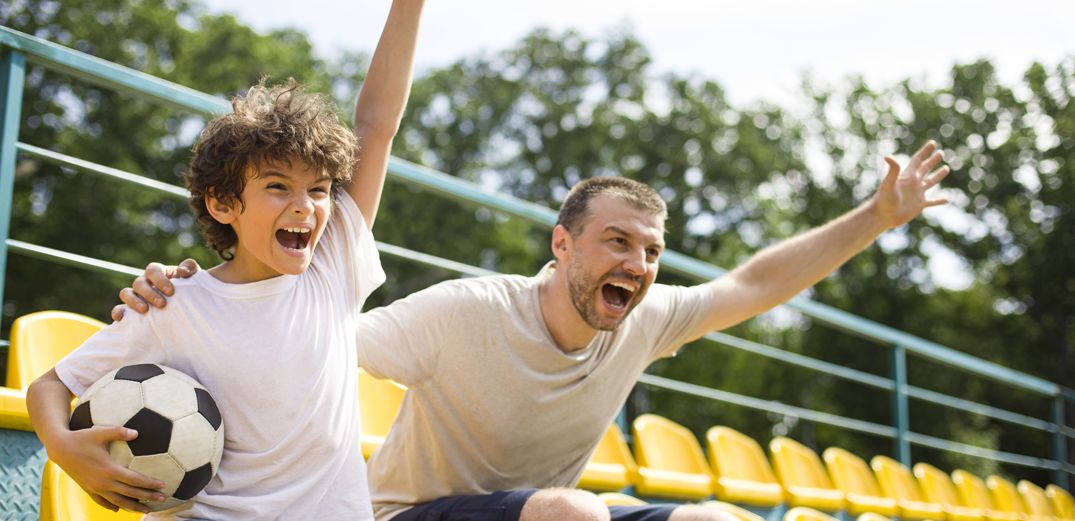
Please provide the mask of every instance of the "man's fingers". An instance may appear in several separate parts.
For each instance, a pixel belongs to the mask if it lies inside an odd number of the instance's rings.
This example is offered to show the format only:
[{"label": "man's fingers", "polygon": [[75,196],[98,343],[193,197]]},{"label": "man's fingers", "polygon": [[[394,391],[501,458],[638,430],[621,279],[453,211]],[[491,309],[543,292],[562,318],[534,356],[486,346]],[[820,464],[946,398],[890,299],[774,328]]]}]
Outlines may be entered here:
[{"label": "man's fingers", "polygon": [[918,171],[921,172],[929,172],[941,162],[944,158],[944,154],[943,150],[936,150],[920,165]]},{"label": "man's fingers", "polygon": [[[153,262],[147,265],[145,272],[139,279],[144,277],[148,282],[150,286],[165,295],[173,295],[174,289],[169,279],[177,274],[179,268],[171,266],[165,266],[159,263]],[[136,287],[136,291],[145,298],[150,297]],[[161,303],[158,307],[163,307],[163,297]]]},{"label": "man's fingers", "polygon": [[912,157],[908,166],[908,169],[912,171],[916,171],[918,166],[934,153],[936,149],[937,145],[935,141],[929,139]]},{"label": "man's fingers", "polygon": [[102,444],[113,441],[131,441],[137,437],[137,431],[125,427],[119,426],[99,427],[91,427],[89,431],[96,437],[96,441]]},{"label": "man's fingers", "polygon": [[[110,314],[113,321],[118,322],[122,320],[124,312],[125,307],[122,303],[113,307]],[[121,293],[122,296],[122,290]]]},{"label": "man's fingers", "polygon": [[938,184],[947,177],[951,170],[947,165],[937,170],[932,172],[924,178],[923,184],[924,188],[928,189]]},{"label": "man's fingers", "polygon": [[200,267],[194,259],[188,258],[181,262],[177,268],[176,272],[179,277],[184,278],[190,277],[196,272],[200,270]]},{"label": "man's fingers", "polygon": [[940,198],[927,200],[924,204],[923,208],[937,206],[945,204],[949,202],[949,199],[946,197],[942,197]]},{"label": "man's fingers", "polygon": [[165,299],[160,293],[155,283],[144,275],[135,279],[132,285],[133,292],[143,300],[156,307],[161,308],[165,307]]},{"label": "man's fingers", "polygon": [[884,159],[888,165],[889,169],[881,184],[881,188],[887,190],[892,188],[896,184],[900,171],[900,167],[897,161],[891,156],[885,156]]},{"label": "man's fingers", "polygon": [[[123,288],[119,293],[120,300],[127,306],[139,313],[146,313],[149,309],[148,305],[142,298],[138,296],[132,288]],[[116,308],[113,308],[112,319],[119,321],[122,317],[122,309],[117,319]],[[122,308],[122,304],[116,307],[118,308]]]}]

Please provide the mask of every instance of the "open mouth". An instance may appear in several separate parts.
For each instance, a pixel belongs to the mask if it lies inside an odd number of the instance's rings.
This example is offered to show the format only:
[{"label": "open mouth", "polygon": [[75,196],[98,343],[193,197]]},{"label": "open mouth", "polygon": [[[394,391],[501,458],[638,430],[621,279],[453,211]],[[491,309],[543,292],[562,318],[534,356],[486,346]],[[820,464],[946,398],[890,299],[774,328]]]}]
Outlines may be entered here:
[{"label": "open mouth", "polygon": [[615,311],[622,311],[626,310],[635,292],[634,286],[619,282],[609,282],[602,285],[601,289],[603,298],[606,304]]},{"label": "open mouth", "polygon": [[288,249],[297,250],[304,250],[310,240],[311,232],[309,228],[290,227],[278,229],[275,235],[277,241],[283,246]]}]

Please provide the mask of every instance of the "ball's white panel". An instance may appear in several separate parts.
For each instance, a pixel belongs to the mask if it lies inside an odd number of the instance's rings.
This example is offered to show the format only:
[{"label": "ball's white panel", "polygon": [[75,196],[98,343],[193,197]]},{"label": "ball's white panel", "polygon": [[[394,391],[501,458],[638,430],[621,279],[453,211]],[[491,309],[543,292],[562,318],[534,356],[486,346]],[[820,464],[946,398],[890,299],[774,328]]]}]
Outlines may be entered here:
[{"label": "ball's white panel", "polygon": [[183,372],[170,367],[165,366],[158,364],[158,365],[165,373],[188,383],[193,387],[205,389],[197,380]]},{"label": "ball's white panel", "polygon": [[143,407],[141,387],[138,382],[119,380],[114,380],[97,390],[90,402],[91,417],[95,426],[122,426]]},{"label": "ball's white panel", "polygon": [[134,457],[127,443],[123,441],[112,441],[109,445],[109,453],[114,460],[122,466],[127,467],[129,466]]},{"label": "ball's white panel", "polygon": [[176,377],[174,373],[166,373],[142,382],[143,400],[146,407],[173,421],[197,412],[197,398],[191,385],[188,381]]},{"label": "ball's white panel", "polygon": [[80,398],[80,403],[90,399],[94,395],[102,388],[112,381],[118,371],[117,368],[99,379],[86,390]]},{"label": "ball's white panel", "polygon": [[135,456],[128,467],[131,470],[162,481],[167,485],[160,491],[167,496],[172,496],[184,477],[185,472],[174,459],[167,454],[157,454],[149,456]]},{"label": "ball's white panel", "polygon": [[216,433],[210,424],[199,414],[193,414],[174,422],[171,440],[168,452],[179,464],[186,471],[194,470],[210,462],[214,454]]}]

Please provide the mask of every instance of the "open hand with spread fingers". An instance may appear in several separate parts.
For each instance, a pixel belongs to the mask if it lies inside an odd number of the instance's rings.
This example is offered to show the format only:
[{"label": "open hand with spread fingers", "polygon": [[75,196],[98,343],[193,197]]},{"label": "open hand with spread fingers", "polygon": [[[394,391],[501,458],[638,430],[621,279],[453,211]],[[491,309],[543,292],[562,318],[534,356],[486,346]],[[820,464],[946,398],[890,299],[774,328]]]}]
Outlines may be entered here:
[{"label": "open hand with spread fingers", "polygon": [[901,170],[899,163],[891,155],[883,158],[890,168],[874,196],[873,204],[878,215],[890,227],[898,227],[908,222],[922,212],[925,208],[948,203],[947,197],[927,198],[926,191],[939,184],[951,171],[947,165],[936,168],[944,159],[944,152],[939,150],[936,141],[930,140],[913,155],[906,167]]}]

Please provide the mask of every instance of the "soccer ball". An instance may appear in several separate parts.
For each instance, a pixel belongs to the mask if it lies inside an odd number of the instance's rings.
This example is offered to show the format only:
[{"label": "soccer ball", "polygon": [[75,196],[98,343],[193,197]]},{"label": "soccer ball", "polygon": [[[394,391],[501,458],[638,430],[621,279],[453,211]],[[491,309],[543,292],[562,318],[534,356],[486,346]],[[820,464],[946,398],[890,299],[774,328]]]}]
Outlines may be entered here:
[{"label": "soccer ball", "polygon": [[191,499],[206,486],[218,469],[223,450],[224,434],[222,418],[214,400],[202,385],[178,370],[156,364],[141,364],[122,367],[102,377],[84,393],[71,416],[70,429],[77,430],[98,426],[124,426],[138,431],[138,437],[130,442],[112,441],[109,447],[110,454],[118,463],[134,471],[163,481],[166,485],[161,491],[167,498],[161,502],[139,501],[154,511],[176,507]]}]

